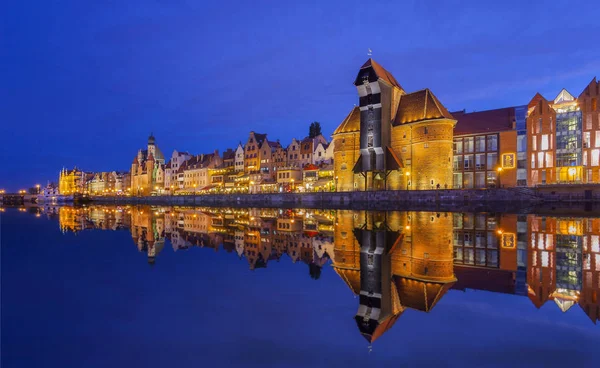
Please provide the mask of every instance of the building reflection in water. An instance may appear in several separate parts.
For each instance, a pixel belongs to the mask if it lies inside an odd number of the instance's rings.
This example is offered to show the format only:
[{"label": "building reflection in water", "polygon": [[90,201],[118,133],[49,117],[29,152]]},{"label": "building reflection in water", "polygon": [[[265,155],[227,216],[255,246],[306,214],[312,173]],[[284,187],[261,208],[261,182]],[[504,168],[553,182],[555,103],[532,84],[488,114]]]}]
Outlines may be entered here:
[{"label": "building reflection in water", "polygon": [[61,231],[74,233],[89,229],[119,230],[128,228],[138,250],[146,254],[148,263],[153,264],[169,238],[174,251],[197,247],[229,252],[247,260],[250,270],[266,268],[268,263],[288,258],[294,263],[307,264],[310,277],[318,279],[324,266],[330,263],[335,272],[358,298],[357,312],[354,318],[360,333],[370,342],[375,341],[394,325],[407,308],[426,313],[432,310],[450,289],[463,290],[471,289],[527,296],[538,309],[551,299],[564,313],[577,304],[595,324],[600,316],[600,219],[596,218],[482,213],[388,212],[310,210],[199,208],[140,207],[93,207],[88,208],[50,207],[40,209],[50,217],[58,217]]}]

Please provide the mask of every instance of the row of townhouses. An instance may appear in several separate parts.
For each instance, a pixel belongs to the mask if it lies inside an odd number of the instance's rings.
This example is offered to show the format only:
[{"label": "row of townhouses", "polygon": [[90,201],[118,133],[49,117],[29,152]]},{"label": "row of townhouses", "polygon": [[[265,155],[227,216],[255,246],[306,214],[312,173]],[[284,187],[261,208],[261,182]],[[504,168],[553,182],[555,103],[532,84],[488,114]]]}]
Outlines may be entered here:
[{"label": "row of townhouses", "polygon": [[600,110],[598,106],[600,83],[595,77],[576,97],[563,88],[554,99],[547,99],[537,92],[528,104],[477,112],[449,111],[428,88],[408,93],[389,72],[370,58],[359,70],[354,83],[358,93],[358,103],[335,130],[330,143],[322,135],[293,140],[286,148],[278,141],[269,140],[266,134],[250,132],[247,141],[221,154],[217,151],[198,155],[175,150],[169,159],[164,156],[151,135],[146,149],[139,150],[133,161],[129,175],[122,173],[122,186],[117,190],[117,180],[94,174],[94,180],[77,170],[61,172],[59,183],[60,194],[80,191],[137,195],[151,195],[220,192],[249,192],[393,190],[408,190],[482,188],[600,183]]}]

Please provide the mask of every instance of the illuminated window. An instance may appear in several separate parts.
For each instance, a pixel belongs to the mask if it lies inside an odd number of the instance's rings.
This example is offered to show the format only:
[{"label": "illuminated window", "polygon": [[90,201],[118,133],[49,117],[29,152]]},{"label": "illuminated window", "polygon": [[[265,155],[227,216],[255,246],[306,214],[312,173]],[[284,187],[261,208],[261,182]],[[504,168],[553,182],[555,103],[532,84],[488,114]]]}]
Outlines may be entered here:
[{"label": "illuminated window", "polygon": [[552,153],[548,152],[546,152],[546,167],[553,167],[553,157]]},{"label": "illuminated window", "polygon": [[544,153],[542,152],[538,152],[538,168],[543,168],[544,166]]},{"label": "illuminated window", "polygon": [[594,147],[600,147],[600,131],[596,131],[595,134],[595,143]]},{"label": "illuminated window", "polygon": [[588,153],[589,152],[585,151],[583,153],[583,166],[587,166],[588,164]]},{"label": "illuminated window", "polygon": [[537,150],[537,138],[534,134],[532,137],[532,150],[535,151]]},{"label": "illuminated window", "polygon": [[548,136],[549,135],[545,134],[541,136],[541,150],[548,150],[549,148],[548,140]]},{"label": "illuminated window", "polygon": [[591,151],[591,166],[599,166],[600,150],[596,149],[595,149]]}]

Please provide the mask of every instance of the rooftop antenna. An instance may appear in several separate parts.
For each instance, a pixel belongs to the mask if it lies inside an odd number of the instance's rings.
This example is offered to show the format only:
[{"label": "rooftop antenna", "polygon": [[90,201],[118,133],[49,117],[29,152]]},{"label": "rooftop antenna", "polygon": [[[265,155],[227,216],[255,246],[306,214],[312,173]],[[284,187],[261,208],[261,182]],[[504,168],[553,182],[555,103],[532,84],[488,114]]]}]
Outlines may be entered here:
[{"label": "rooftop antenna", "polygon": [[368,54],[368,56],[372,56],[372,51],[369,47],[368,50],[367,56]]}]

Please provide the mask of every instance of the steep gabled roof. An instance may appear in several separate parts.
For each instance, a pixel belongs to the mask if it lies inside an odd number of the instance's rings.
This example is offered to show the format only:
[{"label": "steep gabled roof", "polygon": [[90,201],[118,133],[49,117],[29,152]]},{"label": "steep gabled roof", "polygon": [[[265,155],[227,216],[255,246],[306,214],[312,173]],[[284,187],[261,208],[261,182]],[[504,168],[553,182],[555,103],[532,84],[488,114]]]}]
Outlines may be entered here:
[{"label": "steep gabled roof", "polygon": [[555,98],[553,102],[554,104],[558,104],[566,102],[570,102],[575,100],[575,97],[564,88],[563,88]]},{"label": "steep gabled roof", "polygon": [[382,79],[389,84],[397,87],[403,89],[398,82],[390,72],[389,72],[378,63],[371,58],[369,58],[363,65],[360,69],[372,68],[378,78]]},{"label": "steep gabled roof", "polygon": [[356,132],[360,132],[360,111],[359,107],[355,106],[347,116],[333,133],[333,135],[345,133]]},{"label": "steep gabled roof", "polygon": [[544,101],[547,103],[548,100],[545,98],[538,92],[532,99],[529,103],[527,108],[531,108],[537,106],[540,100]]},{"label": "steep gabled roof", "polygon": [[426,89],[407,94],[401,96],[396,116],[392,125],[398,125],[417,122],[425,120],[440,119],[447,119],[454,120],[454,118],[429,89]]},{"label": "steep gabled roof", "polygon": [[448,282],[442,282],[425,280],[406,276],[400,276],[394,275],[393,279],[397,289],[400,302],[403,307],[428,312],[434,307],[441,298],[454,283],[456,280]]},{"label": "steep gabled roof", "polygon": [[354,317],[360,332],[362,336],[370,343],[374,342],[386,332],[393,327],[393,326],[402,313],[402,312],[394,315],[390,315],[379,321],[371,319],[369,322],[364,322],[362,317],[358,316]]},{"label": "steep gabled roof", "polygon": [[592,89],[596,89],[596,95],[600,94],[600,81],[596,81],[598,80],[595,76],[590,83],[583,90],[578,97],[578,98],[582,98],[584,94],[590,95],[594,94]]},{"label": "steep gabled roof", "polygon": [[338,267],[334,265],[333,268],[334,270],[347,285],[350,289],[355,295],[359,295],[361,290],[360,281],[360,269],[350,268],[344,268]]}]

